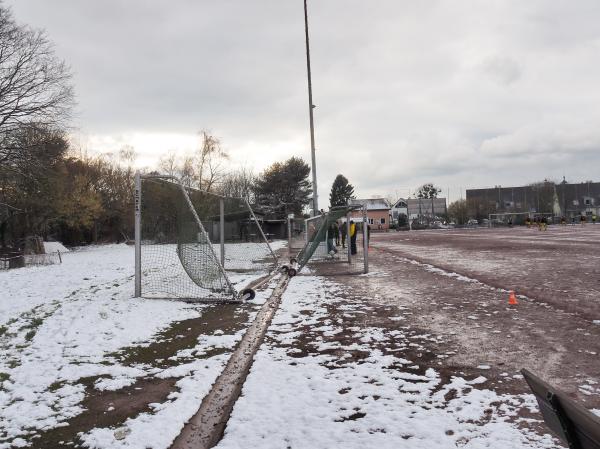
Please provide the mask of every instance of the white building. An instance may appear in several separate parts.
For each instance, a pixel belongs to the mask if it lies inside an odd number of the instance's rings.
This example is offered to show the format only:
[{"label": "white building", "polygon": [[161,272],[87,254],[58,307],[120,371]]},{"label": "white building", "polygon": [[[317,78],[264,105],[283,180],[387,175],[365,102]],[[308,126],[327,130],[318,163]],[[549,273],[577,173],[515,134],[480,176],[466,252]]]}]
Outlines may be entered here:
[{"label": "white building", "polygon": [[406,215],[410,221],[417,219],[435,220],[435,218],[447,214],[447,207],[446,198],[435,198],[431,199],[419,198],[412,198],[406,199],[400,198],[392,205],[390,213],[393,222],[397,222],[399,215],[402,214]]}]

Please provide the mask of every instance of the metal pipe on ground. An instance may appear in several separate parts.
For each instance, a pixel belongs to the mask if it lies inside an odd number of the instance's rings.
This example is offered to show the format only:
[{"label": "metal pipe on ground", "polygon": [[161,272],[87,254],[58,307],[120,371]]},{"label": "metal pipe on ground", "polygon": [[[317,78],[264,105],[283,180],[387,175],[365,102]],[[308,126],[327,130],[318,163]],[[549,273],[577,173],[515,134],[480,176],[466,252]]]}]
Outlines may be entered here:
[{"label": "metal pipe on ground", "polygon": [[171,445],[171,449],[208,449],[214,447],[221,439],[226,425],[235,404],[241,393],[243,385],[248,374],[256,352],[264,340],[264,336],[281,301],[282,295],[291,279],[287,276],[282,276],[270,297],[261,308],[256,318],[250,326],[222,372],[213,385],[210,391],[204,398],[198,411],[186,424],[180,434]]}]

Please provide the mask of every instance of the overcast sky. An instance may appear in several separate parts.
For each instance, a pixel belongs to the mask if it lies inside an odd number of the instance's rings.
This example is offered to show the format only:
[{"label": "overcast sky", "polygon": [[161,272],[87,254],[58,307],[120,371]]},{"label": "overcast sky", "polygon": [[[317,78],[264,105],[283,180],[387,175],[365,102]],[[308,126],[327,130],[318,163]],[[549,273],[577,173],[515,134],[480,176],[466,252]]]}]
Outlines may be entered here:
[{"label": "overcast sky", "polygon": [[[600,180],[600,2],[596,0],[419,0],[323,0],[309,2],[319,194],[321,206],[327,206],[330,186],[337,172],[347,176],[360,196],[381,195],[404,196],[424,182],[434,182],[456,199],[460,188],[523,184],[547,178],[561,180],[564,173],[569,181]],[[168,150],[191,151],[197,144],[197,132],[205,128],[221,138],[235,165],[251,167],[258,173],[271,163],[296,155],[310,162],[302,0],[179,0],[165,1],[133,0],[4,0],[12,7],[17,21],[46,29],[58,55],[71,64],[78,101],[75,138],[89,151],[114,151],[129,143],[139,152],[139,164],[150,166]]]}]

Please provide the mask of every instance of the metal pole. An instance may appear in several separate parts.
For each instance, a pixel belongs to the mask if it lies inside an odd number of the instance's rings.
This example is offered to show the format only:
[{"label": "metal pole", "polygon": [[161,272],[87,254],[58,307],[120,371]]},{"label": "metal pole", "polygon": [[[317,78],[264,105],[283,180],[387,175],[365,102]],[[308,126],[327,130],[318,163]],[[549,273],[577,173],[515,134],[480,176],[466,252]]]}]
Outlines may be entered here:
[{"label": "metal pole", "polygon": [[219,270],[223,277],[227,286],[235,299],[238,293],[233,285],[230,280],[222,265],[217,262],[219,262],[216,256],[216,254],[211,241],[208,234],[205,229],[192,203],[185,186],[179,182],[178,184],[180,189],[193,216],[200,231],[201,236],[207,244],[214,263],[218,265]]},{"label": "metal pole", "polygon": [[136,171],[135,178],[135,188],[134,197],[135,207],[134,205],[135,213],[134,223],[135,231],[135,297],[141,297],[141,223],[141,197],[142,193],[141,186],[141,174]]},{"label": "metal pole", "polygon": [[312,92],[311,67],[310,62],[309,34],[308,29],[307,0],[304,0],[304,10],[305,32],[306,50],[307,68],[309,113],[311,147],[311,159],[312,165],[311,169],[312,173],[313,203],[313,210],[312,217],[316,216],[319,212],[318,203],[318,194],[316,168],[315,144],[314,131],[314,123],[313,110],[315,106],[313,105]]},{"label": "metal pole", "polygon": [[261,226],[258,221],[249,203],[245,198],[244,200],[245,202],[249,212],[255,223],[262,237],[268,248],[275,263],[276,264],[278,260],[277,256],[276,256],[271,247],[263,231]]},{"label": "metal pole", "polygon": [[351,254],[350,233],[350,219],[351,215],[350,212],[347,212],[346,217],[346,247],[348,259],[348,263],[351,264]]},{"label": "metal pole", "polygon": [[368,221],[367,212],[366,208],[363,208],[363,241],[364,263],[364,274],[368,273],[369,269],[368,256],[369,245],[368,236]]},{"label": "metal pole", "polygon": [[224,268],[225,264],[225,222],[224,205],[224,201],[221,197],[220,202],[220,233],[219,231],[220,237],[220,252],[221,264]]},{"label": "metal pole", "polygon": [[289,214],[288,217],[287,227],[288,237],[288,255],[291,259],[292,255],[292,224],[293,214]]}]

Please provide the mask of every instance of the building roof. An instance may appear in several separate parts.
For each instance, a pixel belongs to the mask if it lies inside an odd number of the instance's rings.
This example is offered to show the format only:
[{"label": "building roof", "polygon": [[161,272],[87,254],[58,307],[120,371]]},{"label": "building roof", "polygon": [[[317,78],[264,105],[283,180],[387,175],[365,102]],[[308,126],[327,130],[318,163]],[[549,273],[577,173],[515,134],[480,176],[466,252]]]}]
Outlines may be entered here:
[{"label": "building roof", "polygon": [[350,205],[359,205],[366,206],[367,210],[390,210],[390,205],[385,198],[369,198],[367,199],[350,199]]}]

